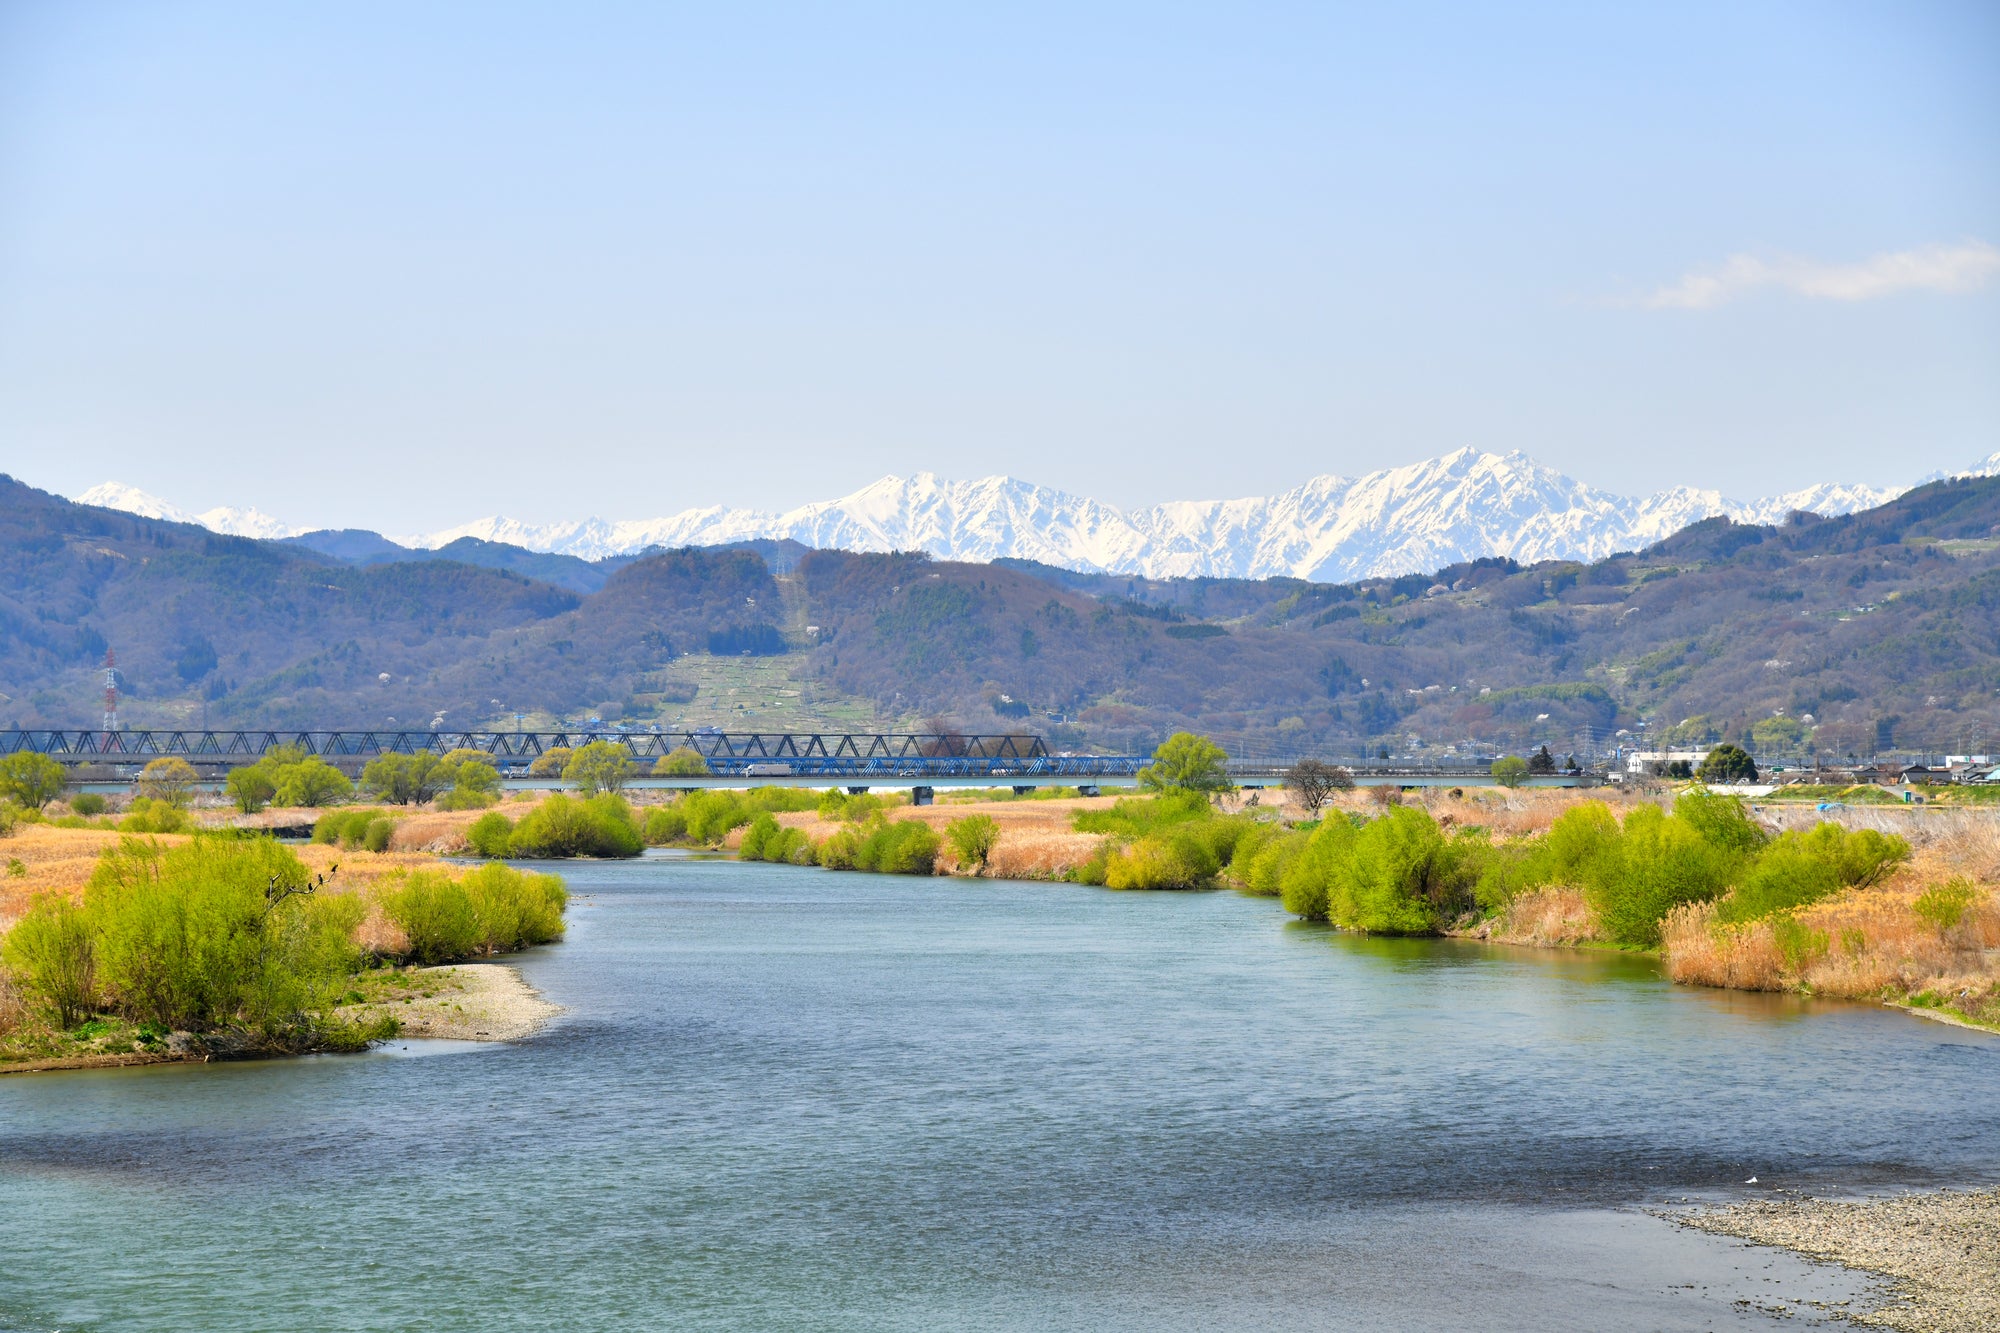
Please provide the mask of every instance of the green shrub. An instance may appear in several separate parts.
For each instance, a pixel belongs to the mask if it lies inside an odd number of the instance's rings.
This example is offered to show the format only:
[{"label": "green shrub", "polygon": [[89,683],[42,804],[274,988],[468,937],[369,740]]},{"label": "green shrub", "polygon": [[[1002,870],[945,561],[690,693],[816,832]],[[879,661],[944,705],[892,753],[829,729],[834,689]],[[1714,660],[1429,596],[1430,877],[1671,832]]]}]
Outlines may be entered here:
[{"label": "green shrub", "polygon": [[268,805],[276,792],[276,784],[262,764],[250,764],[231,769],[224,781],[224,790],[240,811],[245,814],[257,813]]},{"label": "green shrub", "polygon": [[317,843],[340,846],[350,851],[364,845],[371,824],[378,819],[377,813],[366,808],[328,811],[315,821],[312,840]]},{"label": "green shrub", "polygon": [[701,753],[690,746],[682,745],[663,756],[656,762],[652,771],[654,776],[694,776],[707,775],[711,770]]},{"label": "green shrub", "polygon": [[1807,832],[1786,832],[1766,846],[1741,873],[1736,886],[1718,905],[1718,919],[1727,922],[1743,922],[1815,903],[1849,886],[1870,884],[1909,855],[1908,845],[1900,838],[1885,836],[1873,830],[1848,831],[1833,823],[1822,823]]},{"label": "green shrub", "polygon": [[636,770],[630,751],[625,745],[609,741],[593,741],[575,750],[563,768],[563,779],[577,786],[578,790],[587,795],[620,792]]},{"label": "green shrub", "polygon": [[643,850],[643,842],[630,808],[619,795],[608,793],[581,800],[557,792],[536,805],[516,825],[509,843],[512,856],[552,860],[580,856],[616,858],[636,856]]},{"label": "green shrub", "polygon": [[1371,933],[1408,934],[1433,933],[1472,903],[1470,888],[1459,850],[1424,809],[1399,806],[1370,821],[1355,834],[1350,854],[1336,865],[1328,887],[1327,916],[1332,923]]},{"label": "green shrub", "polygon": [[397,887],[381,896],[385,912],[407,938],[406,957],[415,964],[427,966],[471,956],[481,943],[481,931],[470,894],[456,878],[441,870],[419,870],[409,873]]},{"label": "green shrub", "polygon": [[838,830],[820,843],[816,855],[817,863],[824,868],[835,870],[852,870],[856,868],[858,852],[865,835],[859,827],[847,827]]},{"label": "green shrub", "polygon": [[1617,942],[1653,948],[1659,943],[1659,923],[1669,910],[1683,903],[1712,900],[1721,895],[1741,859],[1737,854],[1707,838],[1687,819],[1666,815],[1655,806],[1641,805],[1626,815],[1621,837],[1589,867],[1585,885],[1586,896],[1602,928]]},{"label": "green shrub", "polygon": [[1281,894],[1282,878],[1287,868],[1303,853],[1315,830],[1287,830],[1265,825],[1263,831],[1254,838],[1247,838],[1238,844],[1231,868],[1238,883],[1247,892],[1261,896],[1277,897]]},{"label": "green shrub", "polygon": [[281,806],[315,808],[344,801],[353,794],[353,784],[343,773],[316,757],[306,756],[294,762],[275,767],[272,771],[274,782],[273,800]]},{"label": "green shrub", "polygon": [[928,875],[934,872],[936,856],[942,843],[938,834],[923,822],[916,820],[875,823],[854,852],[854,869],[879,873]]},{"label": "green shrub", "polygon": [[677,804],[685,822],[684,839],[697,844],[718,845],[733,830],[750,822],[756,811],[742,795],[729,790],[701,790],[684,795]]},{"label": "green shrub", "polygon": [[651,808],[647,813],[642,830],[642,839],[648,845],[662,845],[684,840],[688,834],[687,816],[679,803]]},{"label": "green shrub", "polygon": [[1206,794],[1196,791],[1173,791],[1155,797],[1121,798],[1110,809],[1080,810],[1072,818],[1072,826],[1077,831],[1139,837],[1177,825],[1211,818],[1213,813]]},{"label": "green shrub", "polygon": [[1329,887],[1338,868],[1351,858],[1358,829],[1353,820],[1336,815],[1325,820],[1277,871],[1281,901],[1286,910],[1308,921],[1327,921],[1329,916]]},{"label": "green shrub", "polygon": [[41,1002],[62,1029],[75,1027],[91,1010],[95,997],[95,943],[84,909],[65,894],[41,895],[0,941],[0,959],[22,989]]},{"label": "green shrub", "polygon": [[974,814],[949,822],[945,833],[961,865],[977,873],[983,870],[999,838],[1000,827],[992,817],[984,814]]},{"label": "green shrub", "polygon": [[765,841],[779,832],[779,826],[774,818],[767,812],[760,812],[749,823],[739,845],[739,856],[746,860],[761,860]]},{"label": "green shrub", "polygon": [[0,797],[26,810],[39,811],[63,792],[68,782],[68,771],[60,762],[45,755],[27,751],[20,751],[0,759]]},{"label": "green shrub", "polygon": [[167,802],[147,797],[138,797],[131,802],[124,817],[117,823],[120,831],[138,834],[169,834],[185,832],[190,826],[185,811]]},{"label": "green shrub", "polygon": [[836,788],[822,793],[817,800],[816,809],[821,819],[860,822],[882,811],[890,802],[883,797],[872,793],[849,794]]},{"label": "green shrub", "polygon": [[510,854],[514,824],[506,815],[498,811],[490,811],[474,822],[467,831],[468,845],[475,854],[491,858],[503,858]]},{"label": "green shrub", "polygon": [[387,851],[394,825],[386,818],[378,817],[367,821],[361,841],[366,850],[375,853],[381,853]]},{"label": "green shrub", "polygon": [[1801,974],[1814,963],[1826,955],[1829,949],[1829,937],[1827,932],[1809,928],[1790,915],[1782,915],[1773,924],[1773,936],[1787,969],[1795,976]]},{"label": "green shrub", "polygon": [[1182,890],[1200,887],[1213,881],[1221,865],[1198,827],[1172,827],[1129,843],[1107,858],[1104,885],[1114,889]]},{"label": "green shrub", "polygon": [[93,817],[105,814],[109,803],[103,795],[96,793],[81,793],[69,799],[70,810],[78,816]]},{"label": "green shrub", "polygon": [[19,821],[19,809],[9,802],[0,802],[0,837],[11,836]]},{"label": "green shrub", "polygon": [[351,937],[366,908],[352,893],[292,893],[273,902],[267,891],[308,887],[307,871],[294,854],[268,838],[227,838],[199,834],[182,846],[164,850],[152,843],[129,839],[103,856],[86,890],[85,908],[95,937],[98,983],[121,1014],[172,1029],[206,1030],[236,1022],[258,1027],[271,1036],[301,1041],[323,1033],[325,1016],[359,957]]},{"label": "green shrub", "polygon": [[1741,855],[1753,852],[1763,845],[1767,836],[1750,818],[1741,797],[1714,792],[1704,788],[1696,788],[1682,794],[1674,803],[1674,817],[1687,824],[1708,843],[1729,853]]},{"label": "green shrub", "polygon": [[1977,899],[1978,893],[1971,881],[1964,877],[1955,877],[1944,884],[1927,890],[1912,902],[1913,910],[1932,925],[1942,934],[1946,934],[1956,927]]}]

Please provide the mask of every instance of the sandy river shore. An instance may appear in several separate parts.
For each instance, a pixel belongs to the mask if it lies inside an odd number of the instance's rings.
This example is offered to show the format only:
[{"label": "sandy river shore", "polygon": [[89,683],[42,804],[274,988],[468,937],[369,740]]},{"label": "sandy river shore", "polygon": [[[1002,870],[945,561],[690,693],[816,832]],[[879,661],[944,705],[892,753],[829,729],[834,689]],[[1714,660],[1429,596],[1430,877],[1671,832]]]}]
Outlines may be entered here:
[{"label": "sandy river shore", "polygon": [[1833,1202],[1806,1198],[1748,1202],[1672,1216],[1680,1225],[1778,1247],[1884,1276],[1894,1283],[1889,1302],[1873,1310],[1845,1312],[1854,1322],[1918,1333],[1972,1333],[2000,1328],[2000,1190],[1924,1194],[1857,1202]]},{"label": "sandy river shore", "polygon": [[404,1000],[342,1008],[340,1016],[359,1019],[388,1014],[400,1020],[402,1037],[492,1041],[518,1040],[534,1034],[562,1010],[528,985],[514,967],[499,963],[473,963],[418,969],[412,975],[432,984],[433,993]]}]

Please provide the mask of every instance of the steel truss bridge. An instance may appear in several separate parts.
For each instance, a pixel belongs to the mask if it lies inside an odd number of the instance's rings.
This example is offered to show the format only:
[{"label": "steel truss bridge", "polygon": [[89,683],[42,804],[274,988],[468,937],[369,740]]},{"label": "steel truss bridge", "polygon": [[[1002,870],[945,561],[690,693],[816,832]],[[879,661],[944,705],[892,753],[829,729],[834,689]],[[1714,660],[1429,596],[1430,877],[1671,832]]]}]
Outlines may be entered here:
[{"label": "steel truss bridge", "polygon": [[0,732],[0,755],[34,751],[70,765],[136,765],[172,755],[196,765],[223,767],[253,762],[277,747],[293,747],[333,763],[360,764],[379,756],[472,749],[490,756],[503,773],[522,770],[550,751],[605,741],[625,748],[637,762],[648,763],[683,747],[699,753],[714,776],[1092,777],[1130,776],[1147,761],[1140,757],[1051,755],[1040,736],[1028,734],[976,735],[949,733],[816,734],[591,730],[523,731],[279,730],[237,731],[187,730],[25,730]]}]

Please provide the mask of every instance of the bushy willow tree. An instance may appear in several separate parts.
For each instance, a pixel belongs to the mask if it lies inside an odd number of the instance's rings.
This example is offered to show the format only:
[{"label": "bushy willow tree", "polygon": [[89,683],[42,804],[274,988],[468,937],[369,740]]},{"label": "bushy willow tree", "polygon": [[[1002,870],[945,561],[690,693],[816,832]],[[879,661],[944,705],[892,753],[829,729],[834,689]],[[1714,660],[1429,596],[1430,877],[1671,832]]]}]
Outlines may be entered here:
[{"label": "bushy willow tree", "polygon": [[1154,792],[1193,791],[1212,793],[1234,790],[1226,770],[1227,754],[1220,746],[1203,736],[1182,732],[1171,736],[1156,749],[1149,764],[1140,770],[1137,776],[1141,788]]}]

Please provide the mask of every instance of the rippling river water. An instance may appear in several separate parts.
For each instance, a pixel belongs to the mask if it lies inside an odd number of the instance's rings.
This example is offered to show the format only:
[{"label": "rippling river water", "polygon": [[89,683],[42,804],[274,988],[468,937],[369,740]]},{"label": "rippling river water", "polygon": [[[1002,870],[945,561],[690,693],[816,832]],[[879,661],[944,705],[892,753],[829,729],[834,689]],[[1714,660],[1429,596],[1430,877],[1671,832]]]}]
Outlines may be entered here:
[{"label": "rippling river water", "polygon": [[1776,1291],[1843,1297],[1853,1278],[1656,1221],[1643,1206],[1771,1188],[1874,1188],[1990,1180],[2000,1166],[2000,1040],[1865,1007],[1673,988],[1639,959],[1354,937],[1289,923],[1275,904],[1228,894],[1120,894],[1068,886],[887,878],[667,856],[636,862],[562,867],[574,894],[569,941],[518,960],[528,979],[571,1012],[543,1037],[513,1046],[0,1078],[0,1327],[11,1329],[1025,1329],[1777,1327],[1754,1305]]}]

